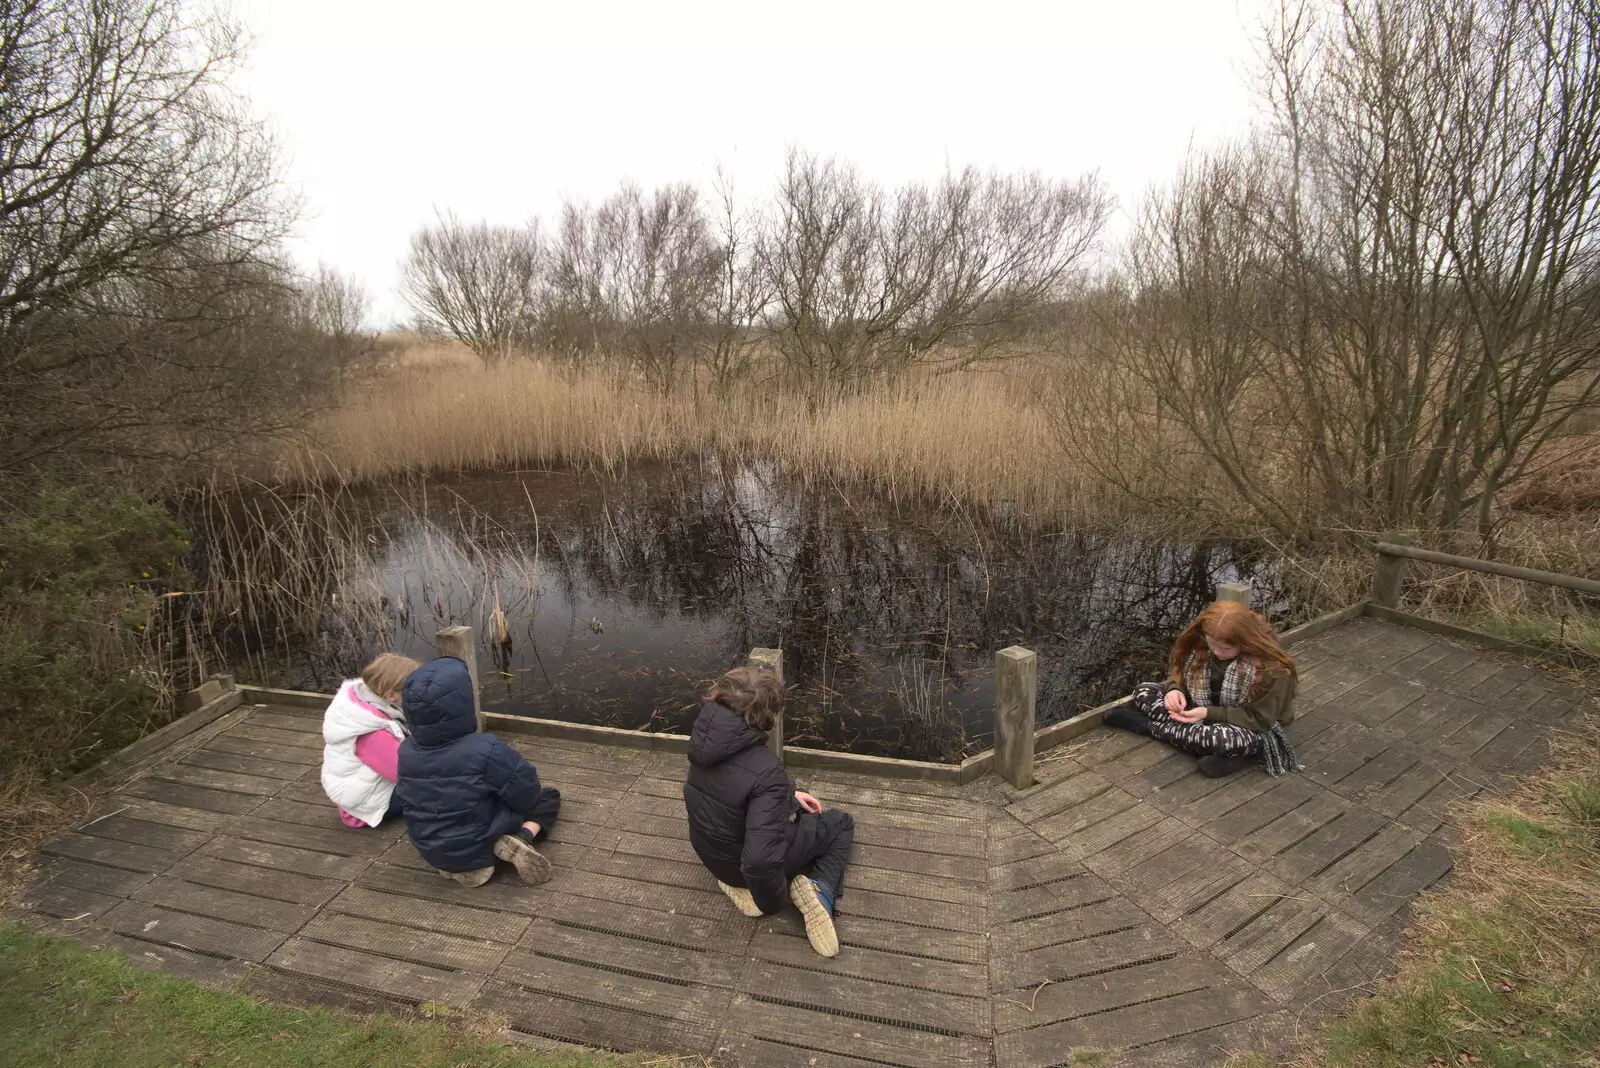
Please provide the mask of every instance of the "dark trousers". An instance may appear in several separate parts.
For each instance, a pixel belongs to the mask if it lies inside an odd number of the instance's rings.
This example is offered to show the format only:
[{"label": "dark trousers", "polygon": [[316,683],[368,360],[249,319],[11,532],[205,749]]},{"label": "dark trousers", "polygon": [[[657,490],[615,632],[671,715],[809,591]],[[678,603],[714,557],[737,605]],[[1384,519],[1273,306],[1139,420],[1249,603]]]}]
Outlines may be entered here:
[{"label": "dark trousers", "polygon": [[1135,688],[1131,707],[1147,716],[1151,737],[1195,756],[1241,757],[1260,753],[1263,736],[1246,728],[1231,724],[1202,722],[1189,724],[1173,719],[1164,707],[1164,688],[1154,683],[1144,683]]},{"label": "dark trousers", "polygon": [[[850,814],[838,809],[825,809],[819,814],[803,813],[797,818],[801,821],[814,821],[815,832],[811,849],[791,854],[786,861],[785,874],[788,878],[804,873],[829,888],[835,898],[842,896],[845,870],[853,843],[853,819]],[[797,835],[800,840],[807,836]]]},{"label": "dark trousers", "polygon": [[537,822],[541,829],[535,840],[542,840],[547,837],[557,819],[560,807],[561,797],[558,789],[553,787],[542,787],[538,798],[532,809],[523,815],[523,822]]}]

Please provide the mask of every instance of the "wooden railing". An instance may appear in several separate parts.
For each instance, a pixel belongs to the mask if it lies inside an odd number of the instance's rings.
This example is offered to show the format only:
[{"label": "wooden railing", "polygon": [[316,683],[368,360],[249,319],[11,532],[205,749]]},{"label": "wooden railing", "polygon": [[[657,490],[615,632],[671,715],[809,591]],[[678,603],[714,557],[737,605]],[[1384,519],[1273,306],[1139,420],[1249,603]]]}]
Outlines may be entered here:
[{"label": "wooden railing", "polygon": [[1388,533],[1374,546],[1380,558],[1374,575],[1372,603],[1391,609],[1398,608],[1407,560],[1417,560],[1568,589],[1592,595],[1600,595],[1600,581],[1418,548],[1411,545],[1409,536],[1398,533]]}]

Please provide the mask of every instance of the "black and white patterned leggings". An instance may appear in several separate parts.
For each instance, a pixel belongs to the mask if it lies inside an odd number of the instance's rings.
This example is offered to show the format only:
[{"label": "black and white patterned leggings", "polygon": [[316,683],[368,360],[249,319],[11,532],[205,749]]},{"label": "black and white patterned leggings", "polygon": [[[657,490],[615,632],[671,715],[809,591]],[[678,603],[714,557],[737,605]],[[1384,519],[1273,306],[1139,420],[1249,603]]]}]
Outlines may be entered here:
[{"label": "black and white patterned leggings", "polygon": [[1198,756],[1242,757],[1258,753],[1262,746],[1261,734],[1234,724],[1184,723],[1172,718],[1166,710],[1164,687],[1155,683],[1142,683],[1135,688],[1131,706],[1148,718],[1151,736],[1185,752]]}]

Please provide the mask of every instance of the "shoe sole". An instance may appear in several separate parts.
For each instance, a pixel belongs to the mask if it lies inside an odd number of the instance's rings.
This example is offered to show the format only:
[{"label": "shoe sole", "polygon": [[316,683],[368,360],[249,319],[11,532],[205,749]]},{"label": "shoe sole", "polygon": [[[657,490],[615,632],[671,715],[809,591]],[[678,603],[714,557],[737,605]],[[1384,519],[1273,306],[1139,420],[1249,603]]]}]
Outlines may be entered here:
[{"label": "shoe sole", "polygon": [[492,866],[465,872],[439,872],[460,885],[473,888],[481,886],[488,882],[495,870]]},{"label": "shoe sole", "polygon": [[719,880],[718,885],[721,890],[744,916],[751,918],[759,918],[762,914],[748,889],[733,886],[723,883]]},{"label": "shoe sole", "polygon": [[505,835],[496,840],[494,847],[495,856],[514,865],[522,881],[530,885],[538,885],[548,881],[553,873],[552,864],[536,848],[516,837]]},{"label": "shoe sole", "polygon": [[808,940],[811,946],[819,955],[831,958],[838,954],[840,948],[833,919],[823,904],[810,880],[804,876],[797,876],[790,882],[790,898],[803,917]]}]

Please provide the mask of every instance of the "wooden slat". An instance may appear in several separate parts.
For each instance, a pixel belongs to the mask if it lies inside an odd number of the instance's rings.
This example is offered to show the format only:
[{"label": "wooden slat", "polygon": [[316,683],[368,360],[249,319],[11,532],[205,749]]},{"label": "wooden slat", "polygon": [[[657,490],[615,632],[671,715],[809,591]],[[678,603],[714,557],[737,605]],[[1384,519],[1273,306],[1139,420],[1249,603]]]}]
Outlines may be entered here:
[{"label": "wooden slat", "polygon": [[714,1028],[697,1020],[679,1020],[615,1008],[599,1011],[593,1003],[530,991],[514,983],[492,980],[486,983],[474,1009],[503,1016],[515,1030],[568,1043],[623,1052],[645,1050],[660,1058],[678,1054],[710,1054]]},{"label": "wooden slat", "polygon": [[203,845],[212,835],[206,831],[191,830],[137,818],[135,814],[123,813],[92,821],[78,828],[81,834],[160,849],[181,856]]},{"label": "wooden slat", "polygon": [[184,764],[166,764],[151,770],[150,779],[244,795],[271,796],[283,789],[284,781],[280,779],[229,771],[221,771]]},{"label": "wooden slat", "polygon": [[218,737],[222,739],[237,739],[263,742],[305,751],[314,763],[320,764],[324,743],[320,736],[297,732],[277,730],[255,724],[248,719]]},{"label": "wooden slat", "polygon": [[296,931],[314,916],[315,907],[189,882],[168,876],[161,876],[132,892],[130,898],[150,904],[243,925],[267,928],[287,934]]},{"label": "wooden slat", "polygon": [[115,897],[126,897],[153,877],[152,873],[135,871],[64,857],[41,856],[36,859],[33,882],[37,884],[52,884],[79,888]]},{"label": "wooden slat", "polygon": [[[746,973],[747,990],[760,996],[825,1012],[859,1015],[894,1025],[938,1032],[950,1031],[987,1038],[990,1032],[989,1003],[983,996],[964,997],[882,984],[851,976],[768,962],[754,962]],[[973,991],[981,995],[981,986]]]},{"label": "wooden slat", "polygon": [[1136,927],[1151,922],[1148,913],[1119,896],[1110,900],[1040,917],[1016,921],[993,931],[992,936],[995,954],[1002,956],[1010,956]]},{"label": "wooden slat", "polygon": [[314,827],[298,823],[285,823],[255,815],[238,818],[227,827],[227,833],[234,838],[255,842],[288,846],[347,857],[377,857],[392,846],[394,835],[379,829],[353,829],[342,825]]},{"label": "wooden slat", "polygon": [[759,1001],[745,995],[736,996],[729,1011],[737,1029],[750,1037],[800,1046],[814,1052],[859,1058],[876,1064],[921,1068],[937,1065],[941,1068],[986,1068],[991,1063],[989,1041],[975,1038],[948,1036],[808,1009]]},{"label": "wooden slat", "polygon": [[401,924],[396,917],[384,922],[351,914],[325,910],[305,925],[299,933],[303,937],[319,942],[462,972],[492,973],[511,949],[507,943],[463,937]]},{"label": "wooden slat", "polygon": [[283,780],[297,779],[306,772],[306,766],[302,763],[293,763],[202,748],[186,755],[180,760],[179,764],[213,770],[249,774],[254,777],[264,777]]},{"label": "wooden slat", "polygon": [[413,1003],[432,1001],[463,1007],[473,1000],[483,981],[480,975],[451,971],[298,938],[290,938],[268,958],[267,964],[282,971],[321,980],[375,991]]},{"label": "wooden slat", "polygon": [[1139,1046],[1256,1015],[1274,1006],[1263,994],[1240,982],[1190,992],[1144,1004],[1125,1007],[1002,1035],[995,1042],[997,1062],[1005,1068],[1047,1068],[1061,1063],[1063,1051],[1079,1045],[1106,1048]]},{"label": "wooden slat", "polygon": [[138,779],[124,788],[125,794],[161,802],[175,806],[219,813],[240,814],[252,811],[261,804],[263,797],[255,794],[246,794],[185,784],[153,778]]},{"label": "wooden slat", "polygon": [[101,915],[120,903],[122,898],[62,883],[42,882],[30,886],[21,893],[19,903],[21,908],[50,916],[75,920],[83,920]]},{"label": "wooden slat", "polygon": [[522,941],[522,948],[537,955],[595,967],[599,969],[645,975],[676,983],[726,987],[736,985],[746,966],[744,958],[719,951],[720,940],[709,941],[694,949],[662,944],[613,932],[582,929],[542,919],[534,924]]},{"label": "wooden slat", "polygon": [[757,931],[749,946],[749,955],[761,960],[792,965],[798,968],[953,995],[971,995],[988,987],[988,969],[981,964],[932,960],[858,946],[831,959],[819,958],[803,937],[766,927]]},{"label": "wooden slat", "polygon": [[347,887],[326,906],[327,910],[375,919],[392,919],[407,926],[464,938],[513,944],[525,933],[531,922],[528,917],[454,904],[449,904],[359,887]]},{"label": "wooden slat", "polygon": [[700,1023],[709,1029],[716,1020],[707,1010],[720,1007],[727,999],[705,989],[657,980],[539,955],[527,949],[515,949],[508,954],[496,973],[497,979],[514,984],[532,993],[566,997],[588,1002],[601,1012],[622,1011],[655,1016],[661,1019]]},{"label": "wooden slat", "polygon": [[320,905],[333,897],[342,888],[343,882],[234,862],[210,856],[192,854],[172,866],[168,874],[191,882],[294,903]]},{"label": "wooden slat", "polygon": [[[977,964],[986,959],[986,939],[983,935],[939,930],[857,916],[841,915],[835,924],[841,946],[869,948],[932,960]],[[799,914],[793,908],[758,921],[762,929],[803,938],[804,930]]]},{"label": "wooden slat", "polygon": [[342,880],[354,879],[370,861],[366,858],[354,858],[339,856],[286,846],[247,841],[227,836],[213,838],[200,852],[205,855],[244,864],[249,864],[278,871]]},{"label": "wooden slat", "polygon": [[1212,959],[1190,952],[1174,957],[1102,972],[1091,976],[1007,990],[995,995],[995,1030],[999,1035],[1210,988],[1218,976],[1218,965]]},{"label": "wooden slat", "polygon": [[113,930],[145,941],[161,943],[219,956],[263,962],[284,940],[284,933],[257,927],[251,927],[136,901],[125,901],[103,916],[103,922]]},{"label": "wooden slat", "polygon": [[321,750],[260,740],[229,731],[213,739],[200,751],[216,754],[225,753],[246,758],[266,759],[282,764],[296,764],[303,769],[321,764]]},{"label": "wooden slat", "polygon": [[1152,923],[1103,935],[1014,954],[996,956],[989,967],[993,990],[1032,989],[1042,982],[1064,982],[1114,969],[1170,959],[1191,950],[1191,946],[1163,926]]},{"label": "wooden slat", "polygon": [[165,870],[181,857],[182,853],[134,842],[77,833],[72,833],[46,843],[40,848],[45,853],[138,872],[155,873]]}]

